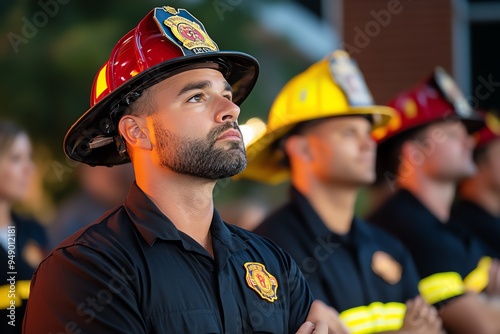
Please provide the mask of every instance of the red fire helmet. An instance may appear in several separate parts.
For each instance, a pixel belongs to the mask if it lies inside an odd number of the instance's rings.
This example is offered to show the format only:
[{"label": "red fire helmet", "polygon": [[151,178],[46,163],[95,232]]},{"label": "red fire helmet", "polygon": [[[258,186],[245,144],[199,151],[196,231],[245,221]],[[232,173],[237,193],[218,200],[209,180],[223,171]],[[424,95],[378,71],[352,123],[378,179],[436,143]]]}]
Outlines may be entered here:
[{"label": "red fire helmet", "polygon": [[254,58],[244,53],[231,51],[221,51],[207,33],[202,23],[185,10],[168,7],[156,7],[145,16],[137,26],[120,39],[112,51],[109,59],[100,69],[95,78],[91,93],[91,108],[81,116],[69,130],[64,140],[64,152],[71,159],[91,165],[105,165],[110,166],[130,162],[124,143],[117,130],[118,121],[130,104],[140,97],[145,89],[175,74],[195,68],[215,68],[221,72],[233,89],[233,102],[239,105],[243,102],[255,85],[259,70],[259,64]]},{"label": "red fire helmet", "polygon": [[485,117],[486,127],[474,134],[476,145],[476,149],[480,148],[487,144],[496,139],[500,139],[500,112],[496,111],[485,111]]},{"label": "red fire helmet", "polygon": [[478,112],[474,111],[452,78],[448,75],[444,69],[437,67],[432,75],[422,83],[412,89],[401,93],[388,103],[387,105],[395,109],[397,113],[386,126],[375,130],[372,134],[379,144],[391,138],[408,130],[429,124],[434,122],[450,120],[461,120],[465,125],[470,133],[474,132],[480,129],[484,126],[484,119]]}]

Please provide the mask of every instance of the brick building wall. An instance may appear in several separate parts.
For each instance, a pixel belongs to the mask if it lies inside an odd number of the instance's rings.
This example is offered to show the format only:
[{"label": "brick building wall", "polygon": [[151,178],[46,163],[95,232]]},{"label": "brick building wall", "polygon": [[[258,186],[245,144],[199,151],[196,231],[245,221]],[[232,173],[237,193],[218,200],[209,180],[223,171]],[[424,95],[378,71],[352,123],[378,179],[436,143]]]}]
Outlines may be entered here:
[{"label": "brick building wall", "polygon": [[397,93],[414,85],[430,74],[436,65],[440,65],[452,75],[452,7],[451,0],[343,0],[343,33],[344,47],[357,60],[358,64],[377,103],[385,103]]}]

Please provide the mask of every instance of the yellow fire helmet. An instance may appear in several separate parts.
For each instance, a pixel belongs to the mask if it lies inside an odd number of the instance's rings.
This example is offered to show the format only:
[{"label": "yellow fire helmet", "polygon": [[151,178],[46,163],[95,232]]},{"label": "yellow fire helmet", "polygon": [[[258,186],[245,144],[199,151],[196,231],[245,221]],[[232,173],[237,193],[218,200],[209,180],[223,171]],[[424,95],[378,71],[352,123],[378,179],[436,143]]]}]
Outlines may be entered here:
[{"label": "yellow fire helmet", "polygon": [[372,96],[367,87],[363,77],[356,64],[344,50],[337,50],[290,80],[277,96],[271,108],[265,132],[247,143],[248,166],[239,177],[272,184],[276,184],[289,179],[289,170],[283,163],[283,152],[276,147],[276,143],[299,123],[316,119],[335,116],[358,115],[371,115],[374,129],[387,124],[394,113],[391,107],[374,105]]}]

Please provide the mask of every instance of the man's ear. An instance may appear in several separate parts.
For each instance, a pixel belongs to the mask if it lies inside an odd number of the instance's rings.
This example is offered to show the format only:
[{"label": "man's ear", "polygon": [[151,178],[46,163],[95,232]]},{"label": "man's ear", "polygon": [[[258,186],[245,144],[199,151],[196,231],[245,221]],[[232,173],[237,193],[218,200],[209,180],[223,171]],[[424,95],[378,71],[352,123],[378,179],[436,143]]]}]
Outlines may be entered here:
[{"label": "man's ear", "polygon": [[148,150],[152,150],[152,145],[150,137],[150,133],[147,127],[146,119],[139,117],[131,115],[124,115],[120,120],[118,126],[119,131],[121,135],[130,147],[138,148]]},{"label": "man's ear", "polygon": [[413,140],[406,140],[402,143],[401,148],[401,154],[403,157],[407,157],[411,155],[414,150],[414,145],[412,141]]},{"label": "man's ear", "polygon": [[417,140],[407,140],[402,144],[401,149],[401,156],[402,160],[408,163],[415,164],[422,164],[426,160],[427,156],[421,149],[421,148],[416,141]]},{"label": "man's ear", "polygon": [[284,149],[288,156],[292,159],[298,158],[303,161],[312,161],[312,154],[308,140],[306,136],[298,135],[293,135],[286,139]]}]

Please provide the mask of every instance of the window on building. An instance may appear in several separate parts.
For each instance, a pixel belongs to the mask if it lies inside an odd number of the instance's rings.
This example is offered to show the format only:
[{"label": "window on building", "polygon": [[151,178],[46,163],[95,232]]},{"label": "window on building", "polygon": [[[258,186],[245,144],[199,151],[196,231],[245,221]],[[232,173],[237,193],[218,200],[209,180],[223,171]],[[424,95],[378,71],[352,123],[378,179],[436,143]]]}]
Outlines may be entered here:
[{"label": "window on building", "polygon": [[471,63],[470,72],[470,91],[475,100],[471,101],[478,107],[484,109],[496,109],[500,111],[500,47],[498,44],[498,37],[500,34],[500,0],[469,0],[469,13],[470,59]]}]

